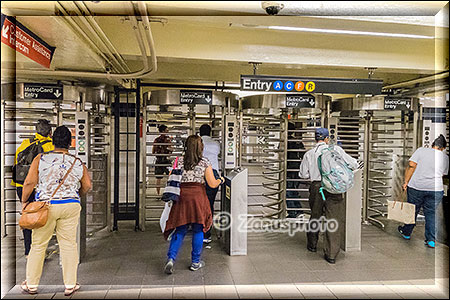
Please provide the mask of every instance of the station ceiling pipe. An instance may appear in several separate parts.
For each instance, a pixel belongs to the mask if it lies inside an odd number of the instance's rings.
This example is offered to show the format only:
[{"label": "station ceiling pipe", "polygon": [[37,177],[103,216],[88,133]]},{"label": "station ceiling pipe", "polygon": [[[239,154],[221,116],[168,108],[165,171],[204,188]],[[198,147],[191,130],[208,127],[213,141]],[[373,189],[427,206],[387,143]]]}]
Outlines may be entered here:
[{"label": "station ceiling pipe", "polygon": [[[77,77],[110,79],[136,79],[144,77],[156,72],[157,68],[157,61],[153,37],[151,31],[150,23],[145,3],[139,1],[138,3],[144,24],[144,31],[147,39],[151,57],[151,67],[148,66],[146,50],[139,30],[139,26],[133,26],[133,29],[136,35],[143,59],[145,58],[145,63],[144,68],[138,71],[129,73],[108,73],[96,72],[80,71],[46,70],[15,69],[16,75],[39,75],[66,76]],[[137,23],[137,17],[135,16],[135,19]]]},{"label": "station ceiling pipe", "polygon": [[104,40],[107,45],[112,51],[117,58],[124,67],[126,72],[130,72],[131,71],[119,52],[110,41],[109,39],[101,28],[95,20],[95,19],[91,14],[91,13],[83,1],[75,1],[75,4],[79,3],[78,4],[81,10],[85,11],[84,12],[85,17],[89,23],[90,23],[96,33],[97,32],[100,36],[101,40]]},{"label": "station ceiling pipe", "polygon": [[386,89],[390,89],[404,87],[414,85],[420,83],[433,81],[445,78],[449,76],[449,71],[444,71],[433,75],[420,78],[412,80],[401,82],[383,87],[384,91]]},{"label": "station ceiling pipe", "polygon": [[[91,20],[88,20],[85,15],[91,13],[88,11],[83,13],[80,8],[76,2],[62,2],[58,1],[56,4],[59,8],[62,13],[67,16],[68,20],[74,19],[67,13],[68,9],[62,5],[63,3],[67,5],[68,3],[72,5],[79,17],[76,17],[76,20],[72,20],[72,23],[76,30],[84,33],[84,31],[80,25],[78,25],[76,21],[81,21],[85,27],[90,31],[91,35],[84,34],[84,36],[95,47],[98,53],[102,53],[102,56],[104,56],[101,50],[96,46],[100,44],[105,51],[107,58],[104,59],[112,65],[119,72],[130,72],[126,64],[119,61],[110,49],[111,42],[109,47],[99,35],[98,31],[94,27],[91,22]],[[105,36],[108,43],[109,39],[103,34],[104,38]],[[104,33],[103,32],[100,27],[100,32]]]}]

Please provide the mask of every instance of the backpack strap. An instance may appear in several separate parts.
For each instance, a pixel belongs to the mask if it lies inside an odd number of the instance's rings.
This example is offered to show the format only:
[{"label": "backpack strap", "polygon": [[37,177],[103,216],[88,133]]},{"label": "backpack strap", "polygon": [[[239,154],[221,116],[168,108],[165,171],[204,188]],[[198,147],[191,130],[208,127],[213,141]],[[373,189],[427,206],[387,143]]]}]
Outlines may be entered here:
[{"label": "backpack strap", "polygon": [[38,143],[41,147],[42,146],[52,141],[50,140],[43,140],[45,141],[41,141]]}]

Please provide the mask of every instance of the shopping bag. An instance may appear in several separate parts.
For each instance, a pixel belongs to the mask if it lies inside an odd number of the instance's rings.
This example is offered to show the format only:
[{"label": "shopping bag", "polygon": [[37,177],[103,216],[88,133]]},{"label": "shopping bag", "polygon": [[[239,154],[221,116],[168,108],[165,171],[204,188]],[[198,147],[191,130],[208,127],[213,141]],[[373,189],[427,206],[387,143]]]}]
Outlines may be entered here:
[{"label": "shopping bag", "polygon": [[182,175],[183,172],[181,168],[179,168],[178,163],[178,157],[177,157],[174,163],[172,171],[171,171],[165,188],[163,194],[161,198],[161,200],[166,202],[171,201],[175,202],[179,201],[180,195],[180,187]]},{"label": "shopping bag", "polygon": [[166,227],[166,223],[169,217],[172,205],[172,203],[170,202],[166,202],[162,213],[160,219],[160,226],[163,233],[164,233]]},{"label": "shopping bag", "polygon": [[415,205],[413,204],[402,201],[389,201],[388,199],[387,203],[388,207],[388,219],[394,220],[405,224],[415,224]]}]

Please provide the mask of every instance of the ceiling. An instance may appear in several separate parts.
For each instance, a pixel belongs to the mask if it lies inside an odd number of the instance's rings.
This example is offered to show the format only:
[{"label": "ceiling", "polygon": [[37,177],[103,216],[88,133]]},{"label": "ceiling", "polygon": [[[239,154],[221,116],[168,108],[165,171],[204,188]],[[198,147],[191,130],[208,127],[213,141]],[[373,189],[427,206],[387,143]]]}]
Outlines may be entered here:
[{"label": "ceiling", "polygon": [[[436,15],[448,3],[441,1],[421,2],[348,2],[347,6],[333,2],[322,2],[322,9],[311,2],[279,2],[285,5],[281,13],[285,16],[266,16],[260,1],[230,1],[226,2],[214,1],[195,2],[171,1],[146,1],[147,11],[151,18],[151,30],[154,40],[158,68],[157,72],[142,79],[147,82],[180,82],[213,83],[217,81],[238,84],[240,74],[253,74],[253,65],[248,62],[259,62],[257,74],[311,77],[368,78],[368,67],[376,68],[372,78],[382,79],[387,85],[436,73],[436,46],[439,41],[448,43],[448,26],[443,28],[435,27]],[[68,25],[68,20],[78,25],[88,37],[92,37],[92,30],[76,8],[79,2],[62,1],[58,4],[54,1],[2,1],[2,13],[15,16],[19,21],[49,44],[57,48],[49,70],[64,70],[104,72],[109,63],[104,57],[108,57],[107,51],[93,39],[94,46]],[[130,71],[142,69],[142,60],[130,15],[134,8],[131,2],[84,1],[85,6],[108,40],[110,50],[114,48],[126,64],[126,69]],[[2,82],[10,81],[16,75],[8,68],[27,69],[46,69],[2,43]],[[396,33],[438,37],[430,39],[407,38],[275,30],[267,26],[299,27],[308,29],[358,31],[384,33]],[[118,84],[114,81],[74,76],[56,77],[50,72],[38,80],[66,80]],[[387,3],[391,4],[390,16],[361,16],[356,13],[375,14],[377,10],[386,8]],[[346,10],[354,14],[349,16],[321,16],[324,11],[338,13]],[[61,6],[72,16],[54,16]],[[36,81],[32,76],[20,75],[17,80]],[[297,14],[301,11],[317,14],[308,16]],[[113,65],[113,72],[125,72],[117,67]],[[448,46],[445,54],[448,68]]]}]

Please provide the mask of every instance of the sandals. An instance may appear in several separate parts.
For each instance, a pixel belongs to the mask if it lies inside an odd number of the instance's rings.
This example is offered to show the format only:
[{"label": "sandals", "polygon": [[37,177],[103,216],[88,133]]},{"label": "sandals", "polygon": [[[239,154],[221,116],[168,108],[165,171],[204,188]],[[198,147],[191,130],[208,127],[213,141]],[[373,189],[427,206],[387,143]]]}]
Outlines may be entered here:
[{"label": "sandals", "polygon": [[72,288],[66,288],[64,292],[65,297],[66,296],[70,296],[75,292],[79,290],[80,288],[81,287],[79,283],[75,283],[77,284]]},{"label": "sandals", "polygon": [[21,287],[23,291],[31,295],[33,295],[37,294],[37,288],[32,288],[28,287],[26,280],[22,282]]},{"label": "sandals", "polygon": [[[23,291],[31,295],[33,295],[37,294],[37,288],[32,288],[28,287],[26,280],[22,282],[21,287]],[[79,283],[75,283],[77,284],[72,288],[66,288],[64,292],[65,297],[66,296],[70,296],[75,292],[79,290],[80,288],[81,287]]]}]

